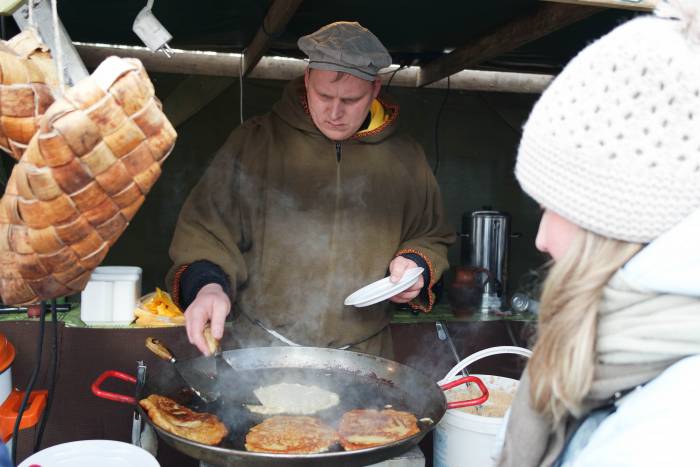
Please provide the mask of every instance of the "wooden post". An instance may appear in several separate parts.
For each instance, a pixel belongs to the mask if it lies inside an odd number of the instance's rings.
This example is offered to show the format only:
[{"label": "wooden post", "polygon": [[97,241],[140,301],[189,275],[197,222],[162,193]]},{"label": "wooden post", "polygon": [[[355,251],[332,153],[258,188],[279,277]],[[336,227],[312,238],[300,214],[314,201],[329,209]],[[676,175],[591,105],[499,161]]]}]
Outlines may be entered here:
[{"label": "wooden post", "polygon": [[533,12],[524,15],[498,28],[489,34],[479,37],[444,56],[438,58],[421,67],[418,77],[418,86],[423,86],[439,80],[488,59],[512,50],[525,44],[545,36],[557,30],[586,18],[603,9],[587,6],[564,5],[544,2],[538,5]]},{"label": "wooden post", "polygon": [[257,64],[269,47],[272,40],[272,35],[284,29],[289,21],[293,16],[302,0],[275,0],[270,7],[261,25],[253,39],[246,49],[243,60],[243,76],[247,76]]}]

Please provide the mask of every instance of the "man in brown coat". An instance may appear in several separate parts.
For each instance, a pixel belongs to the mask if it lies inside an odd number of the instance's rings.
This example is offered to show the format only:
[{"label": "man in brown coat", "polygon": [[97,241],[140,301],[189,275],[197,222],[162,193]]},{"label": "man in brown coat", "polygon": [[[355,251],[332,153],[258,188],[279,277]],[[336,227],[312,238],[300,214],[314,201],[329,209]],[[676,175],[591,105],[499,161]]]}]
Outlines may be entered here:
[{"label": "man in brown coat", "polygon": [[379,95],[381,83],[376,73],[391,63],[391,57],[376,37],[357,23],[339,21],[299,40],[299,46],[310,58],[304,77],[288,83],[282,98],[267,115],[251,118],[235,129],[183,206],[169,252],[174,264],[169,275],[174,296],[186,310],[188,340],[207,354],[203,330],[208,321],[215,338],[222,338],[226,316],[233,310],[232,338],[236,346],[302,345],[344,348],[387,356],[392,354],[389,304],[384,302],[362,309],[342,305],[346,295],[389,273],[396,283],[408,268],[419,266],[426,270],[415,285],[389,299],[428,313],[436,300],[432,288],[447,266],[446,251],[455,236],[445,221],[439,189],[421,148],[411,138],[396,134],[399,107]]}]

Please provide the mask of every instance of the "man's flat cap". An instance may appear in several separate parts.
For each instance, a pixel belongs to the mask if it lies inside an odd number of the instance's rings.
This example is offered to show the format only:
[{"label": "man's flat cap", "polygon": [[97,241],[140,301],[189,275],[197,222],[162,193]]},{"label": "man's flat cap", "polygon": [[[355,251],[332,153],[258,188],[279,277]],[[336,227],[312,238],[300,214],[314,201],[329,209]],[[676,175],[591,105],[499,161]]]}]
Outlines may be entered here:
[{"label": "man's flat cap", "polygon": [[356,22],[336,22],[325,26],[310,35],[302,36],[298,41],[298,46],[309,58],[309,66],[316,69],[345,72],[365,80],[374,80],[379,70],[391,65],[391,57],[385,47],[373,33]]}]

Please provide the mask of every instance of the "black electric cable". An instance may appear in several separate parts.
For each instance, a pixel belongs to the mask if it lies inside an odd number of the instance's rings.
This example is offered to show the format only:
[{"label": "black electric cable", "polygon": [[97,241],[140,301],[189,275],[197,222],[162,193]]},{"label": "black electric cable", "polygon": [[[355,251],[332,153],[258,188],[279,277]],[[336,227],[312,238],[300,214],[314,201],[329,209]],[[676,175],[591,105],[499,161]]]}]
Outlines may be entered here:
[{"label": "black electric cable", "polygon": [[58,342],[58,315],[56,300],[52,298],[51,302],[52,324],[53,341],[52,344],[52,361],[49,375],[48,392],[46,405],[39,425],[37,431],[34,447],[34,452],[37,452],[40,448],[45,428],[49,415],[54,397],[55,391],[59,349]]},{"label": "black electric cable", "polygon": [[401,65],[393,71],[390,78],[387,83],[385,87],[385,89],[388,89],[390,86],[392,81],[397,73],[401,70],[407,67],[403,65]]},{"label": "black electric cable", "polygon": [[15,422],[13,430],[13,439],[11,454],[13,465],[17,465],[16,457],[17,453],[17,447],[19,443],[18,436],[20,423],[28,402],[30,396],[39,374],[42,359],[46,309],[46,302],[42,301],[40,307],[40,324],[37,345],[37,351],[36,362],[24,395],[21,402]]},{"label": "black electric cable", "polygon": [[447,87],[444,96],[437,114],[434,129],[434,134],[435,162],[435,166],[433,170],[434,175],[437,175],[440,163],[439,143],[438,132],[440,119],[448,97],[450,90],[450,78],[448,75],[447,82]]}]

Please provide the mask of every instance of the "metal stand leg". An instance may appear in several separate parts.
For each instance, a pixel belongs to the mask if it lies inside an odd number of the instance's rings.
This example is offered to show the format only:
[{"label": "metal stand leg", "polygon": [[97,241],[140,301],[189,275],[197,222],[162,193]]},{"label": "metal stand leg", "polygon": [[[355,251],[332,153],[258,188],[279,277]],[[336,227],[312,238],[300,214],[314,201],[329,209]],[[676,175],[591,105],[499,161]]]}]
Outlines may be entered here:
[{"label": "metal stand leg", "polygon": [[[89,75],[71,40],[59,19],[60,38],[64,69],[63,72],[66,85],[71,86]],[[39,34],[43,42],[49,46],[53,54],[56,49],[54,42],[54,31],[53,27],[51,6],[49,0],[27,0],[34,2],[33,18]],[[21,30],[24,30],[32,26],[29,22],[29,15],[28,6],[24,5],[13,13],[13,17]]]}]

